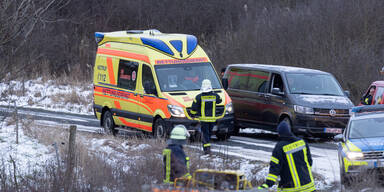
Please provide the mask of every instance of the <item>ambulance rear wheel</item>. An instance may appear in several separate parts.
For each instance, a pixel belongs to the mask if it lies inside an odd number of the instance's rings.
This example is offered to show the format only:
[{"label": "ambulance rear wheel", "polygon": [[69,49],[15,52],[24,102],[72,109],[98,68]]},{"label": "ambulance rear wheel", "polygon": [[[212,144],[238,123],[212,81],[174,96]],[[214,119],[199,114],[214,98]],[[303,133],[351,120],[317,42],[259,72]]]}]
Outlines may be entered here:
[{"label": "ambulance rear wheel", "polygon": [[104,132],[109,135],[114,135],[118,132],[115,129],[115,125],[112,115],[113,114],[109,111],[105,111],[103,115],[103,124]]},{"label": "ambulance rear wheel", "polygon": [[164,120],[160,118],[156,119],[154,126],[153,135],[154,138],[165,138],[166,134],[166,128]]}]

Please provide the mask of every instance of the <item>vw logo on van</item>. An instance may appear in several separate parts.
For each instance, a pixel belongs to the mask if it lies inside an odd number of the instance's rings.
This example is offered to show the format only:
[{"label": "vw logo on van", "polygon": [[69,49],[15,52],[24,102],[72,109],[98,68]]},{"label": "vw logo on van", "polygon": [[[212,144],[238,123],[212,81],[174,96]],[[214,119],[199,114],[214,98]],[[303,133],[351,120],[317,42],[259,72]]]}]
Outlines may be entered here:
[{"label": "vw logo on van", "polygon": [[329,112],[330,116],[335,116],[336,115],[336,111],[333,109],[332,108]]}]

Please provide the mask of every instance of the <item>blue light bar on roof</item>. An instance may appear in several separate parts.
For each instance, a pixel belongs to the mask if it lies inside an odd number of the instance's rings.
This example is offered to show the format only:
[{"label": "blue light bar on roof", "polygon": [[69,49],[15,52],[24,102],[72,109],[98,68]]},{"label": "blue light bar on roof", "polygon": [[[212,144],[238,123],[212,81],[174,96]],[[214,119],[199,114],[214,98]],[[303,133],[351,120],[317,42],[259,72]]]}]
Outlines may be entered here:
[{"label": "blue light bar on roof", "polygon": [[95,37],[96,43],[98,43],[102,41],[104,37],[104,34],[100,32],[95,32]]},{"label": "blue light bar on roof", "polygon": [[161,40],[149,38],[141,37],[141,39],[143,43],[144,44],[159,50],[173,56],[174,54],[168,46]]},{"label": "blue light bar on roof", "polygon": [[352,113],[356,113],[371,112],[384,112],[384,105],[364,105],[366,106],[361,106],[353,107],[351,110]]},{"label": "blue light bar on roof", "polygon": [[170,42],[175,49],[180,52],[182,52],[182,44],[183,46],[182,41],[178,40],[173,40],[171,41]]},{"label": "blue light bar on roof", "polygon": [[197,38],[195,36],[191,35],[187,35],[187,53],[188,55],[192,53],[195,49],[197,46]]}]

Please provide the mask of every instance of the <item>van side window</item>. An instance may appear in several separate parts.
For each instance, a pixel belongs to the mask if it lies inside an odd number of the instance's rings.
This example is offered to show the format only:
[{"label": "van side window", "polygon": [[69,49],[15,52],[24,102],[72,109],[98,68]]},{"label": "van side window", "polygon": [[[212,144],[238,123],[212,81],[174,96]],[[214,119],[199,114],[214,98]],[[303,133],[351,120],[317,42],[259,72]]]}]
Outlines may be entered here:
[{"label": "van side window", "polygon": [[156,87],[153,76],[151,69],[149,66],[143,64],[142,73],[142,85],[145,91],[145,88],[149,88],[153,90],[156,90]]},{"label": "van side window", "polygon": [[250,70],[250,75],[248,83],[248,90],[252,91],[257,92],[263,93],[267,91],[267,84],[269,76],[269,73],[267,72],[256,70],[252,70],[251,72]]},{"label": "van side window", "polygon": [[138,69],[138,64],[137,62],[122,60],[121,59],[119,63],[118,80],[118,87],[119,87],[130,90],[135,90],[136,86],[137,73]]},{"label": "van side window", "polygon": [[384,93],[384,87],[377,87],[376,90],[375,96],[374,100],[375,104],[384,104],[384,99],[383,101],[384,97],[383,99]]},{"label": "van side window", "polygon": [[232,68],[230,69],[228,80],[228,87],[233,89],[237,89],[246,90],[247,88],[248,79],[248,75],[246,75],[250,72],[244,69]]},{"label": "van side window", "polygon": [[278,74],[273,74],[272,83],[271,90],[271,92],[273,88],[279,88],[281,92],[284,92],[284,86],[281,76]]},{"label": "van side window", "polygon": [[269,75],[269,73],[267,72],[255,70],[251,70],[232,68],[230,72],[229,71],[229,76],[228,80],[229,88],[236,89],[258,92],[266,92],[266,87]]}]

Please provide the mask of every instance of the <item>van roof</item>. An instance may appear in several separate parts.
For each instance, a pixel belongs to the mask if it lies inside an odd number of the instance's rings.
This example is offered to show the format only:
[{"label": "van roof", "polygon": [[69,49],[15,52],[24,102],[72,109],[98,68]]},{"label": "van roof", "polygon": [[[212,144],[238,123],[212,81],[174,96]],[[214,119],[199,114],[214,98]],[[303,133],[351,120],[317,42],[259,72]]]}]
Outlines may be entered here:
[{"label": "van roof", "polygon": [[378,87],[383,87],[384,85],[384,81],[376,81],[371,84],[371,85],[380,86]]},{"label": "van roof", "polygon": [[230,67],[238,67],[245,68],[258,69],[270,71],[275,72],[294,72],[307,73],[328,74],[330,73],[318,70],[305,68],[288,66],[276,65],[258,64],[231,64],[227,66]]}]

